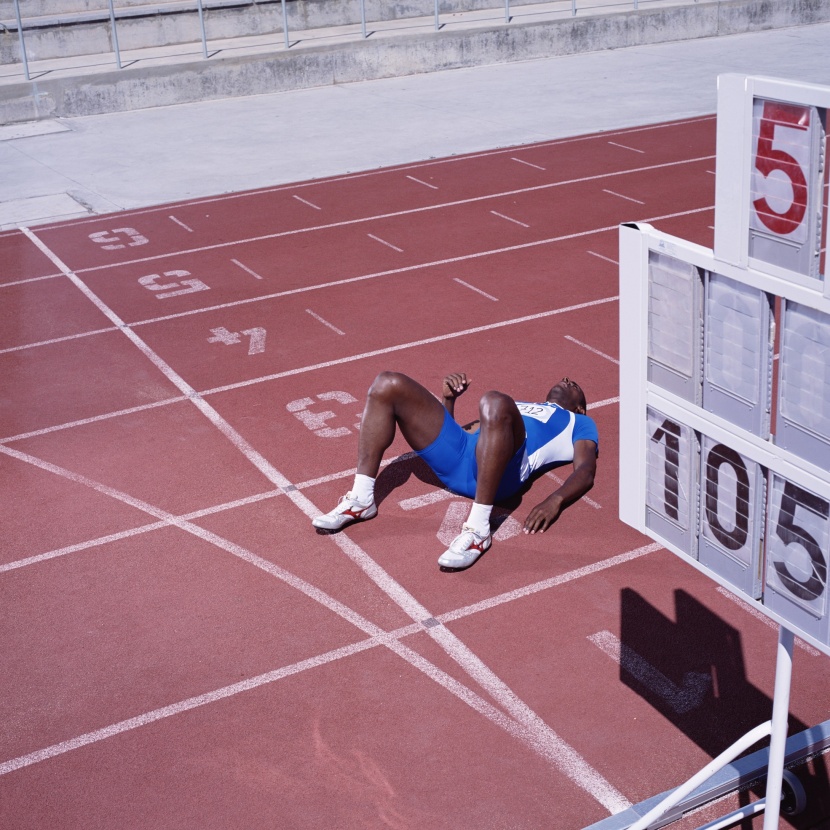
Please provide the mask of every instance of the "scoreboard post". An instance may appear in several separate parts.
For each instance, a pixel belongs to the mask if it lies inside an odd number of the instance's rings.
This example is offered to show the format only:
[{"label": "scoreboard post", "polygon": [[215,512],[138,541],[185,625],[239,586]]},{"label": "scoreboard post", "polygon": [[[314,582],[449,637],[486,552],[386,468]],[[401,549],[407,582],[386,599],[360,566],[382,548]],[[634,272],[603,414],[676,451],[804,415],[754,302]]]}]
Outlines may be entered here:
[{"label": "scoreboard post", "polygon": [[[642,223],[620,226],[620,519],[654,539],[780,625],[773,718],[762,735],[771,737],[767,798],[755,811],[766,810],[764,830],[777,828],[789,702],[793,633],[830,656],[830,280],[826,263],[827,219],[826,161],[830,88],[768,78],[724,74],[718,78],[717,146],[714,250],[671,236]],[[659,806],[630,829],[639,830],[662,813]],[[722,767],[739,753],[723,755]]]}]

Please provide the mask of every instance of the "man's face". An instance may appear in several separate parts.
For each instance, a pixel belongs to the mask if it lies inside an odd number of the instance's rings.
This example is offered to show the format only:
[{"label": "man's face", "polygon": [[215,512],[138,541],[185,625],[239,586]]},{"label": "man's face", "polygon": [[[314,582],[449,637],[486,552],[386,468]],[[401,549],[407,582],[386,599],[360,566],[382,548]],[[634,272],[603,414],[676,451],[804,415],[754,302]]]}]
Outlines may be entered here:
[{"label": "man's face", "polygon": [[566,377],[554,385],[549,392],[547,397],[547,401],[557,404],[567,410],[580,414],[585,414],[585,408],[583,404],[584,396],[581,389],[578,384]]}]

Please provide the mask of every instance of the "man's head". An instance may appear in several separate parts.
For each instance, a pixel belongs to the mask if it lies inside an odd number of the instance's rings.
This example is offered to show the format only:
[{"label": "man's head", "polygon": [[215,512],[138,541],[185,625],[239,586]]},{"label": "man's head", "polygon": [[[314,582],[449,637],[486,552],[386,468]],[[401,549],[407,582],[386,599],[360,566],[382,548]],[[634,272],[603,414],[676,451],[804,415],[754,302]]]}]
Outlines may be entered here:
[{"label": "man's head", "polygon": [[586,414],[587,408],[587,402],[583,391],[579,385],[566,376],[551,388],[546,397],[546,401],[557,404],[563,408],[578,414]]}]

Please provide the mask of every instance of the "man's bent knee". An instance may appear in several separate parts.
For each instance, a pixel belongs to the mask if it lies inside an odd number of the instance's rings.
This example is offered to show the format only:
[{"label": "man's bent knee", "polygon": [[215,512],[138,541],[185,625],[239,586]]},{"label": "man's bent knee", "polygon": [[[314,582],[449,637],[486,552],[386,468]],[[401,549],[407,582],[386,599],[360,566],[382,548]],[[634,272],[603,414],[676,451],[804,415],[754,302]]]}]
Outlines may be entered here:
[{"label": "man's bent knee", "polygon": [[502,424],[512,424],[518,411],[514,400],[506,394],[496,391],[488,391],[481,397],[479,405],[481,423],[493,425]]},{"label": "man's bent knee", "polygon": [[374,397],[383,399],[388,401],[393,400],[403,394],[403,390],[411,383],[411,379],[404,374],[392,371],[383,371],[377,375],[369,390],[369,395]]}]

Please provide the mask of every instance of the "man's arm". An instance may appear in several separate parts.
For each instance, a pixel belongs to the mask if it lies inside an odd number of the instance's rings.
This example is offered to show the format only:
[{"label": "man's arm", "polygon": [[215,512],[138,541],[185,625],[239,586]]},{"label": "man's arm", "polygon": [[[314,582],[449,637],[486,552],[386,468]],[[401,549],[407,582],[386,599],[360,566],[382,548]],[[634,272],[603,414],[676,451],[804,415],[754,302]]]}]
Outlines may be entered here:
[{"label": "man's arm", "polygon": [[470,382],[465,373],[455,373],[447,376],[443,379],[442,394],[442,403],[449,414],[454,418],[454,412],[455,402],[458,397],[465,392],[470,384]]},{"label": "man's arm", "polygon": [[596,472],[597,446],[593,440],[577,440],[574,445],[573,471],[560,488],[531,510],[524,524],[524,533],[544,532],[553,524],[564,508],[580,498],[592,488]]}]

